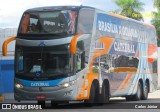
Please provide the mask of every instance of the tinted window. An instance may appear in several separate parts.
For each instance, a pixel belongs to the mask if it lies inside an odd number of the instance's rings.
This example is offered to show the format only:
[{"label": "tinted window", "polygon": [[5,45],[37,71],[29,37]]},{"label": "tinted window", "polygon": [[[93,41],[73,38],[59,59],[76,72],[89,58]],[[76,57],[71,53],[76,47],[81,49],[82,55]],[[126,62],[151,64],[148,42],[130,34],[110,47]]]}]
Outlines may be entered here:
[{"label": "tinted window", "polygon": [[77,42],[77,46],[76,59],[76,71],[78,71],[82,70],[85,66],[85,55],[84,46],[84,42],[83,41],[79,41]]},{"label": "tinted window", "polygon": [[33,79],[34,78],[52,78],[63,77],[67,77],[70,72],[71,74],[72,69],[73,69],[71,57],[70,57],[68,49],[68,45],[58,45],[60,46],[46,47],[19,47],[19,45],[16,49],[16,72],[17,76],[25,78],[29,78]]},{"label": "tinted window", "polygon": [[19,33],[24,34],[58,34],[62,33],[73,34],[75,31],[75,26],[77,14],[76,11],[68,10],[61,10],[63,11],[59,11],[47,12],[48,11],[40,12],[29,12],[24,14],[22,20],[20,27],[20,29]]}]

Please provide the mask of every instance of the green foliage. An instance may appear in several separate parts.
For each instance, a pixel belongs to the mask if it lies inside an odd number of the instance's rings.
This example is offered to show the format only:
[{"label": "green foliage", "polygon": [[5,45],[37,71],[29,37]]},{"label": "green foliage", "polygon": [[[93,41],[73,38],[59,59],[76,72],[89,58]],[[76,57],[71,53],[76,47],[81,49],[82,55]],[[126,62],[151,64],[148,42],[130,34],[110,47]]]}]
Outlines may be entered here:
[{"label": "green foliage", "polygon": [[153,12],[154,16],[152,20],[151,19],[151,23],[155,26],[157,34],[158,40],[157,38],[159,48],[160,46],[160,10],[157,11],[159,12]]},{"label": "green foliage", "polygon": [[154,5],[157,9],[157,12],[153,12],[154,17],[153,18],[151,22],[155,27],[157,32],[158,40],[157,38],[158,44],[159,47],[160,45],[160,0],[154,0]]},{"label": "green foliage", "polygon": [[160,9],[160,0],[154,0],[154,6],[158,9]]},{"label": "green foliage", "polygon": [[114,2],[121,8],[114,11],[113,12],[127,17],[135,19],[141,21],[139,20],[143,20],[143,17],[141,13],[140,12],[144,10],[143,8],[144,4],[145,3],[138,1],[140,0],[114,0]]},{"label": "green foliage", "polygon": [[153,12],[154,17],[153,18],[151,21],[151,22],[155,27],[157,30],[157,34],[159,39],[160,37],[160,11],[156,12]]}]

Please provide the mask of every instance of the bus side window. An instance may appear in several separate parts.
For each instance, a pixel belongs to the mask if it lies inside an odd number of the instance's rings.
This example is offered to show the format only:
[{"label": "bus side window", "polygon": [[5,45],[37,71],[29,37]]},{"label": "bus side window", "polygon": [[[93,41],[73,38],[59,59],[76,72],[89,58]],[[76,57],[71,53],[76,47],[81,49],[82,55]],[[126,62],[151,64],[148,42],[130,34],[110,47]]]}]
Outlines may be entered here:
[{"label": "bus side window", "polygon": [[76,72],[82,70],[85,66],[85,55],[84,46],[84,42],[83,41],[79,41],[77,42],[77,46],[76,59]]},{"label": "bus side window", "polygon": [[77,54],[76,57],[77,62],[76,67],[77,72],[78,71],[81,70],[81,56]]},{"label": "bus side window", "polygon": [[23,69],[23,56],[19,56],[18,61],[18,71],[23,71],[24,67]]}]

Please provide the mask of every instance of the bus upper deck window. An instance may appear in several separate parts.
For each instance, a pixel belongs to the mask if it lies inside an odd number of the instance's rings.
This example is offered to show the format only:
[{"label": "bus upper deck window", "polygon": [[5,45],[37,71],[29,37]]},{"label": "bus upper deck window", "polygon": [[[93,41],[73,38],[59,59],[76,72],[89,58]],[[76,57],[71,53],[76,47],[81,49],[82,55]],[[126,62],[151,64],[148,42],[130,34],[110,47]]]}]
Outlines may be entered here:
[{"label": "bus upper deck window", "polygon": [[19,32],[19,33],[26,34],[67,34],[73,34],[75,31],[75,26],[77,14],[76,11],[68,10],[57,10],[55,11],[34,12],[31,12],[25,13],[22,19],[21,26],[20,24],[21,28]]}]

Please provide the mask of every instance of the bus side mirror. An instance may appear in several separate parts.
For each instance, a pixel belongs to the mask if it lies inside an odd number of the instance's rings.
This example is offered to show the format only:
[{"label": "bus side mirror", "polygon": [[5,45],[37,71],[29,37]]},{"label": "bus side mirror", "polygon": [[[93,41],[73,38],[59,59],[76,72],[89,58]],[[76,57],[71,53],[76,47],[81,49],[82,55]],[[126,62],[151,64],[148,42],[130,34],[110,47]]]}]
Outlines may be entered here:
[{"label": "bus side mirror", "polygon": [[8,38],[8,39],[4,41],[2,48],[2,50],[3,56],[7,56],[7,51],[8,43],[9,43],[17,38],[15,37],[12,37]]}]

